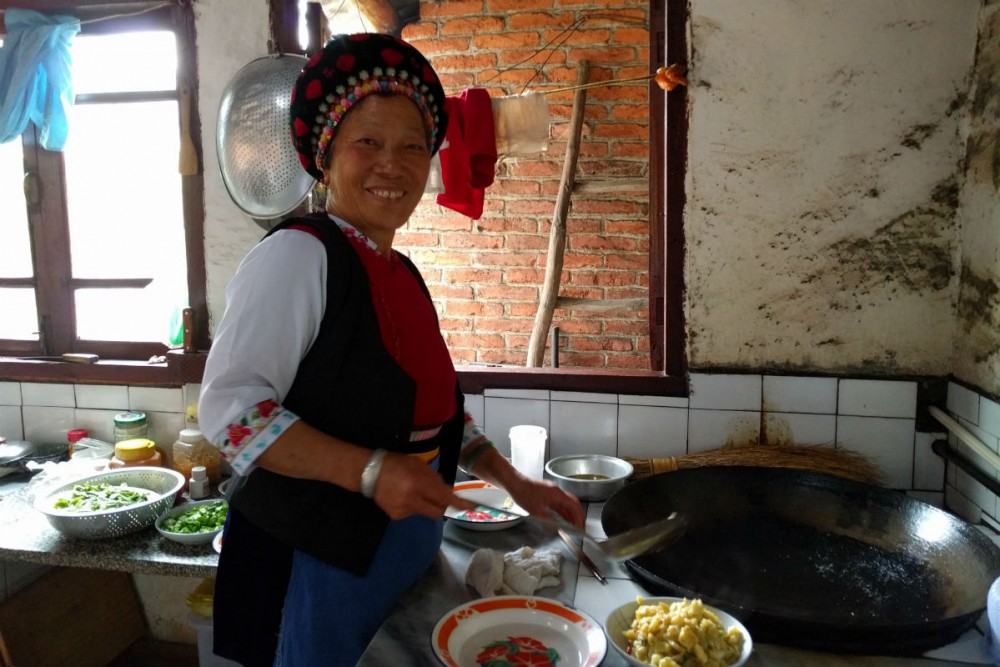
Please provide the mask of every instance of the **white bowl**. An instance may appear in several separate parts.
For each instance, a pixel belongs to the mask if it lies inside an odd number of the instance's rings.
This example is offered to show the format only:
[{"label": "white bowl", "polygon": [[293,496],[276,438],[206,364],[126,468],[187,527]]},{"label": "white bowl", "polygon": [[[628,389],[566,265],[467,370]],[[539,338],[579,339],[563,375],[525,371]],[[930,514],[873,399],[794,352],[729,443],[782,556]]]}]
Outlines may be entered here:
[{"label": "white bowl", "polygon": [[[159,516],[173,505],[185,481],[183,475],[169,468],[144,466],[122,468],[83,477],[48,490],[36,497],[34,507],[43,514],[54,528],[69,536],[86,539],[96,539],[116,537],[138,531],[152,524]],[[152,492],[148,501],[113,509],[82,512],[73,512],[55,508],[54,504],[58,498],[71,492],[74,486],[83,482],[112,484],[144,489]]]},{"label": "white bowl", "polygon": [[227,502],[218,498],[189,502],[177,506],[165,513],[156,520],[155,525],[158,532],[168,539],[184,544],[207,544],[212,542],[216,536],[223,531],[221,527],[215,530],[196,533],[180,533],[167,531],[163,528],[163,524],[166,519],[177,516],[192,509]]},{"label": "white bowl", "polygon": [[[635,611],[639,605],[637,600],[633,599],[613,610],[608,616],[605,622],[605,629],[609,642],[615,651],[630,665],[637,667],[649,667],[649,663],[642,662],[628,653],[628,644],[622,633],[631,626],[635,616]],[[742,652],[735,662],[731,663],[726,667],[740,667],[746,663],[752,653],[753,647],[751,636],[744,625],[734,617],[727,613],[710,605],[704,604],[705,609],[715,614],[724,628],[728,630],[734,627],[740,630],[744,638]],[[647,597],[643,596],[643,604],[656,604],[663,601],[668,604],[684,600],[679,597]]]}]

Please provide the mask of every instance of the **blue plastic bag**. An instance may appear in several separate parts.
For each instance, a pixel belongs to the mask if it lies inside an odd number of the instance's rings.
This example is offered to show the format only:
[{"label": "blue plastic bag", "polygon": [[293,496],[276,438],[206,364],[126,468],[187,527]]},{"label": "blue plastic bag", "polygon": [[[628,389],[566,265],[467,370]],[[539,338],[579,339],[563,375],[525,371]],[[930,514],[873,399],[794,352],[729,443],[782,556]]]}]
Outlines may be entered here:
[{"label": "blue plastic bag", "polygon": [[70,48],[72,39],[80,30],[80,19],[68,16],[49,16],[29,10],[11,8],[5,11],[4,18],[8,32],[0,49],[0,91],[4,91],[0,103],[0,144],[19,138],[31,120],[40,130],[40,145],[49,150],[63,150],[68,134],[67,114],[73,102]]}]

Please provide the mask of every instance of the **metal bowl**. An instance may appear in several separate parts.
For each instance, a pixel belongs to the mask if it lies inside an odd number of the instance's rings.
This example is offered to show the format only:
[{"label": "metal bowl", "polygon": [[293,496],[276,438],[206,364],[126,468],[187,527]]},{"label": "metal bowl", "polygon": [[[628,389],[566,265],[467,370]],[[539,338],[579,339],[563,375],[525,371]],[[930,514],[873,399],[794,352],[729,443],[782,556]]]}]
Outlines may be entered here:
[{"label": "metal bowl", "polygon": [[[99,539],[119,536],[139,531],[153,524],[159,516],[173,506],[185,482],[183,475],[171,469],[159,467],[127,467],[89,476],[66,483],[40,494],[35,501],[34,507],[45,515],[51,526],[65,535],[83,539]],[[73,486],[85,482],[127,486],[151,491],[151,497],[146,501],[118,508],[91,512],[67,512],[53,507],[57,498],[73,490]]]},{"label": "metal bowl", "polygon": [[627,480],[633,474],[633,465],[622,459],[605,455],[591,454],[580,454],[557,457],[547,462],[545,466],[545,478],[554,481],[559,487],[585,501],[604,501],[624,486]]}]

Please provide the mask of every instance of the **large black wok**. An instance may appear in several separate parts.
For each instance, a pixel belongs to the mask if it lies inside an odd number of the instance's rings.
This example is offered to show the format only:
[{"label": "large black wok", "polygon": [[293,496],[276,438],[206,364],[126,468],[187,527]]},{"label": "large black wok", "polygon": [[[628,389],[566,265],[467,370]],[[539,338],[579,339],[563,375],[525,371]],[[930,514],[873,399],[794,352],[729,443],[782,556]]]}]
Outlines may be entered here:
[{"label": "large black wok", "polygon": [[793,470],[747,467],[705,467],[668,472],[632,482],[609,498],[600,517],[609,536],[676,510],[688,519],[686,534],[662,550],[625,563],[631,576],[653,594],[698,597],[742,619],[756,641],[832,651],[907,656],[949,643],[972,626],[985,608],[988,588],[1000,574],[1000,550],[978,529],[946,512],[897,492],[824,474]]}]

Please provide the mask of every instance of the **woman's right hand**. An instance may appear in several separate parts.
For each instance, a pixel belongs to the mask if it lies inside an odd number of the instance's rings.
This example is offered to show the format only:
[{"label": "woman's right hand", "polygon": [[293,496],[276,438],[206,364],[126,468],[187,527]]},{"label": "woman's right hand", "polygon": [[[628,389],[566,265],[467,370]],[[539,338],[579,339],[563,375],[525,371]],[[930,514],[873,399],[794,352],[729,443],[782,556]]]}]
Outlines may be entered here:
[{"label": "woman's right hand", "polygon": [[375,488],[373,500],[391,519],[395,520],[418,514],[434,518],[441,518],[449,505],[461,509],[474,509],[476,504],[457,496],[451,487],[445,483],[437,472],[418,458],[397,453],[389,452],[385,458]]}]

